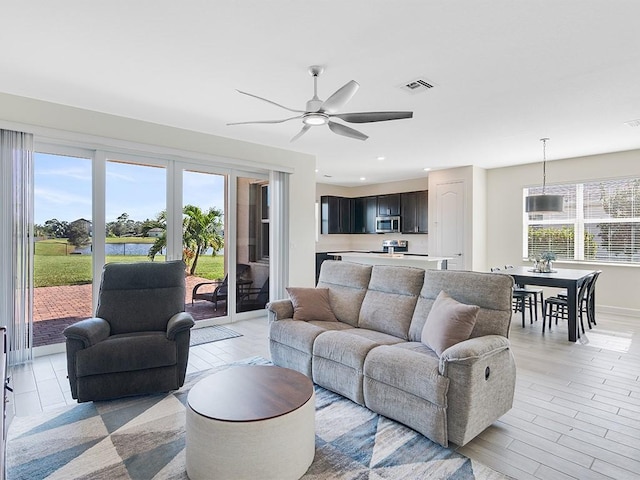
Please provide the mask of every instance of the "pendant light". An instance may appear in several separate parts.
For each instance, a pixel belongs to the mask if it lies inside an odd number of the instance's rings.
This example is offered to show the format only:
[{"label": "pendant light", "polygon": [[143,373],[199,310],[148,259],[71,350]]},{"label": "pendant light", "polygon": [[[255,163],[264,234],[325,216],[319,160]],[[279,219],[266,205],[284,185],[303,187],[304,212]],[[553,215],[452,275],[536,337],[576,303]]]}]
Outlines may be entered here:
[{"label": "pendant light", "polygon": [[546,185],[546,142],[550,139],[548,138],[539,139],[543,142],[543,179],[542,194],[538,195],[530,195],[526,197],[525,211],[528,213],[536,213],[540,214],[547,213],[563,212],[563,202],[564,200],[562,195],[548,195],[545,193]]}]

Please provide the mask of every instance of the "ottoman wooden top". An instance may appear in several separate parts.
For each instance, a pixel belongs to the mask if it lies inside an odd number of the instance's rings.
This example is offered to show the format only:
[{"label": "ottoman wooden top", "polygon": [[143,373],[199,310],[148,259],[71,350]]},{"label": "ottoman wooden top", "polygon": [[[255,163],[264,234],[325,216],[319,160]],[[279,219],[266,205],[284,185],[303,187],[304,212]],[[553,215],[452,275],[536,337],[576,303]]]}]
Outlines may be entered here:
[{"label": "ottoman wooden top", "polygon": [[275,366],[249,365],[245,366],[234,366],[206,377],[191,388],[188,397],[188,404],[193,411],[205,417],[219,421],[242,422],[265,420],[290,413],[305,404],[313,395],[313,383],[306,376],[293,370]]}]

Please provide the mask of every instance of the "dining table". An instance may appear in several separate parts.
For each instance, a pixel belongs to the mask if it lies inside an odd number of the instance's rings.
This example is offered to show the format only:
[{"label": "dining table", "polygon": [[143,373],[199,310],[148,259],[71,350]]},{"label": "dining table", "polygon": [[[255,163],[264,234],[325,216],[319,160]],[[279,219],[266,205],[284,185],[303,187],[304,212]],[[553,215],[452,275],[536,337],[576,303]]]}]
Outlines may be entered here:
[{"label": "dining table", "polygon": [[596,270],[582,269],[567,269],[555,268],[548,272],[540,272],[535,270],[531,267],[523,266],[519,266],[503,270],[503,273],[509,274],[513,278],[516,285],[531,285],[561,288],[565,288],[567,292],[568,318],[568,340],[576,343],[578,335],[578,323],[577,319],[579,310],[577,297],[581,286]]}]

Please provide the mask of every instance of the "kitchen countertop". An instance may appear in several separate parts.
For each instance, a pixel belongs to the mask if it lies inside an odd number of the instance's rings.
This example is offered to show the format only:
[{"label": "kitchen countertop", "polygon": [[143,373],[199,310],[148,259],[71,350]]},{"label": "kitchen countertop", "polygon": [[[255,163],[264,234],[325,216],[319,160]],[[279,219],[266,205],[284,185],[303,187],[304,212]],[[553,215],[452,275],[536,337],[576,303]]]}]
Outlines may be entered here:
[{"label": "kitchen countertop", "polygon": [[373,253],[362,251],[351,251],[347,252],[329,252],[326,254],[334,256],[341,257],[343,260],[366,264],[397,265],[411,266],[421,268],[425,268],[446,269],[446,262],[452,257],[437,257],[425,255],[406,253],[396,253],[392,254],[386,253]]}]

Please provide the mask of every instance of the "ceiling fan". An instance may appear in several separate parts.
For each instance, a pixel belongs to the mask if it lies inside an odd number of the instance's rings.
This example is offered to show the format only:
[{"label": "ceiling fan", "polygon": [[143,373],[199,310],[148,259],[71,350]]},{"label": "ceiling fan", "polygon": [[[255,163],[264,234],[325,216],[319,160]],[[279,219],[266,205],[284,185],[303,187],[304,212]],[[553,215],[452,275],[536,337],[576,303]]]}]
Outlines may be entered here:
[{"label": "ceiling fan", "polygon": [[309,74],[313,76],[314,82],[314,96],[306,104],[306,110],[293,109],[253,94],[237,90],[241,94],[254,97],[300,115],[280,120],[265,120],[228,123],[227,125],[256,124],[263,123],[273,124],[286,122],[292,120],[301,119],[303,124],[301,131],[291,139],[291,143],[298,139],[313,126],[327,125],[331,131],[339,135],[360,140],[366,140],[368,136],[348,126],[332,121],[332,118],[337,118],[350,123],[365,123],[412,118],[413,112],[405,111],[338,113],[357,91],[360,85],[353,79],[340,88],[324,101],[317,96],[317,77],[324,71],[323,67],[316,65],[309,67]]}]

